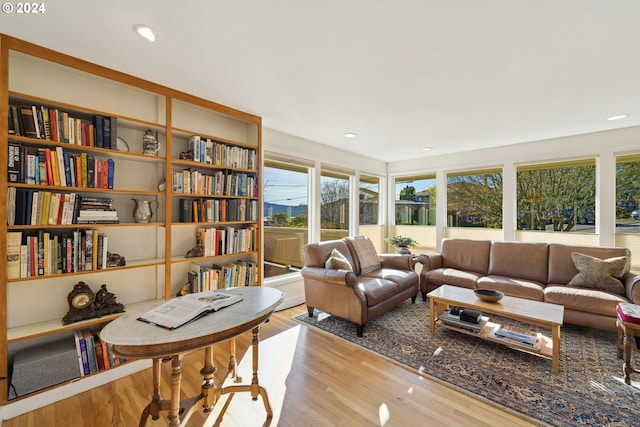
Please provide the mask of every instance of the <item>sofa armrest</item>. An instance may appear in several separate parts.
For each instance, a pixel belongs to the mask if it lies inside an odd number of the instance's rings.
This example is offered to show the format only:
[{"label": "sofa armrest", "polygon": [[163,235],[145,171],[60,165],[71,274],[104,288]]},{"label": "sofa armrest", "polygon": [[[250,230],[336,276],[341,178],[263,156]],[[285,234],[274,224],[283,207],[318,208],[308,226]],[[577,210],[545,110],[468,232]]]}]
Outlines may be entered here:
[{"label": "sofa armrest", "polygon": [[357,282],[357,276],[352,272],[346,270],[334,269],[329,269],[318,267],[304,267],[301,271],[301,275],[306,278],[329,283],[348,286],[353,288]]},{"label": "sofa armrest", "polygon": [[443,258],[442,254],[438,253],[433,253],[431,254],[423,254],[419,255],[418,260],[423,266],[423,271],[427,271],[439,268],[441,268],[443,264]]},{"label": "sofa armrest", "polygon": [[408,270],[413,271],[413,264],[411,255],[401,254],[379,254],[379,258],[381,266],[381,268],[386,268],[400,270]]},{"label": "sofa armrest", "polygon": [[626,297],[630,300],[635,304],[640,304],[640,273],[636,272],[629,272],[623,277],[622,281],[625,287],[625,291]]}]

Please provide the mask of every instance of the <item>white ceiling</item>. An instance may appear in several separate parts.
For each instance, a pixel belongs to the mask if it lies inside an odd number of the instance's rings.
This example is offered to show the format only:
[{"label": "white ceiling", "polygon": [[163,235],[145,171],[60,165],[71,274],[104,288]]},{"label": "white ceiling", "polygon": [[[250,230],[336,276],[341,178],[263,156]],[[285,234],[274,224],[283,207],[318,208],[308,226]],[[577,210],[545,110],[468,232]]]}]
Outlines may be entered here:
[{"label": "white ceiling", "polygon": [[[625,127],[640,125],[640,0],[158,0],[44,0],[46,11],[38,15],[0,14],[1,32],[264,117],[263,126],[386,161],[393,161]],[[143,23],[154,27],[160,36],[153,44],[134,34],[133,25]],[[631,114],[627,119],[613,122],[606,120],[608,115]],[[344,132],[357,132],[358,138],[344,139]],[[429,153],[419,150],[427,145],[434,148]]]}]

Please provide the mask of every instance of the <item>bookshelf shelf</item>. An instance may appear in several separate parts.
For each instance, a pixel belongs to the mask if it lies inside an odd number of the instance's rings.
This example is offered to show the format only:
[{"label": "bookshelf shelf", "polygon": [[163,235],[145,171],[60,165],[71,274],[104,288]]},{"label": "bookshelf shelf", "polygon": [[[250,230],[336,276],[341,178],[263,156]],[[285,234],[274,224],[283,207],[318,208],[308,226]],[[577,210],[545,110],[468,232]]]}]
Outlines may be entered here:
[{"label": "bookshelf shelf", "polygon": [[[43,347],[53,339],[79,330],[96,329],[120,315],[116,314],[62,326],[62,320],[69,309],[67,298],[76,283],[85,282],[95,293],[104,283],[127,310],[158,300],[169,299],[186,288],[203,285],[192,282],[196,270],[207,272],[209,285],[220,285],[208,275],[214,265],[233,264],[251,279],[234,279],[233,283],[260,285],[262,259],[261,202],[259,191],[261,167],[261,118],[229,107],[106,68],[5,35],[0,35],[0,141],[20,155],[16,165],[9,161],[9,150],[0,150],[0,214],[3,218],[0,239],[19,241],[19,271],[3,269],[5,287],[0,287],[0,324],[8,326],[0,329],[0,405],[9,403],[10,369],[17,352],[25,348]],[[250,180],[252,193],[188,194],[172,190],[172,174],[188,169],[207,175],[221,173],[236,181]],[[238,206],[250,204],[254,217],[236,216],[217,222],[179,222],[182,200]],[[200,243],[201,228],[222,230],[220,244],[252,249],[224,255],[184,258],[187,251]],[[99,268],[94,252],[96,237],[100,235],[101,249],[126,258],[125,266]],[[81,205],[82,217],[117,215],[118,223],[78,223],[79,212],[73,206],[73,200],[95,200],[94,206]],[[135,223],[134,208],[140,200],[152,202],[152,217],[149,223]],[[59,210],[69,197],[68,216],[48,217],[45,199],[60,199]],[[161,147],[157,155],[143,154],[143,137],[150,129]],[[202,148],[215,146],[222,160],[205,159],[211,152],[197,151],[199,161],[187,160],[196,156],[193,140],[203,139]],[[15,259],[15,245],[0,245],[0,259]],[[30,273],[23,275],[22,262],[28,263]],[[63,235],[72,242],[63,247],[60,241]],[[20,193],[20,208],[12,197]],[[95,166],[92,174],[83,161]],[[36,193],[41,211],[35,210]],[[66,261],[60,270],[60,256]],[[42,261],[47,268],[38,271]]]}]

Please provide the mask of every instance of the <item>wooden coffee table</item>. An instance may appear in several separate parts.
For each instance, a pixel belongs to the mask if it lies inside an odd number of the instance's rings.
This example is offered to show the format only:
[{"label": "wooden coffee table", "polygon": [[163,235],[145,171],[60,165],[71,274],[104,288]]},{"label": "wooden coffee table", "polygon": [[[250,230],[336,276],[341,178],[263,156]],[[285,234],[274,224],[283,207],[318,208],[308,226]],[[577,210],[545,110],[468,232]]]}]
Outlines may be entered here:
[{"label": "wooden coffee table", "polygon": [[[435,335],[435,326],[443,327],[491,341],[499,343],[552,360],[553,374],[557,373],[559,368],[560,333],[563,322],[564,306],[519,298],[506,296],[497,302],[486,302],[478,299],[472,290],[449,285],[443,285],[428,294],[430,301],[430,326],[431,334]],[[489,321],[479,334],[444,324],[439,317],[451,306],[456,306],[474,309],[482,311],[483,315],[493,314],[518,321],[526,324],[551,329],[551,338],[538,333],[541,343],[540,348],[534,348],[502,340],[492,335],[492,330],[501,325]]]}]

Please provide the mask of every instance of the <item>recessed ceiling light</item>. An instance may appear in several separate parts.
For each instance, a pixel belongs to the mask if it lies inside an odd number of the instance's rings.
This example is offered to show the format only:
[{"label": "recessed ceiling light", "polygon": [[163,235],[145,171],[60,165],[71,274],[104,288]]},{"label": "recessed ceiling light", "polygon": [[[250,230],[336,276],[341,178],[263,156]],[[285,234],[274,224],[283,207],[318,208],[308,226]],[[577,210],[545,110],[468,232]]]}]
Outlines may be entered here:
[{"label": "recessed ceiling light", "polygon": [[152,28],[148,26],[144,25],[137,25],[133,27],[137,34],[151,42],[155,41],[157,37],[157,32]]},{"label": "recessed ceiling light", "polygon": [[430,151],[434,148],[432,147],[424,147],[420,150],[425,151]]},{"label": "recessed ceiling light", "polygon": [[357,137],[357,133],[352,132],[348,132],[344,134],[344,137],[349,138],[353,138]]},{"label": "recessed ceiling light", "polygon": [[624,119],[624,118],[628,117],[628,114],[620,114],[622,115],[618,115],[612,116],[607,118],[608,121],[612,121]]}]

